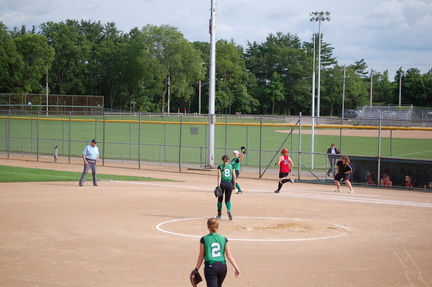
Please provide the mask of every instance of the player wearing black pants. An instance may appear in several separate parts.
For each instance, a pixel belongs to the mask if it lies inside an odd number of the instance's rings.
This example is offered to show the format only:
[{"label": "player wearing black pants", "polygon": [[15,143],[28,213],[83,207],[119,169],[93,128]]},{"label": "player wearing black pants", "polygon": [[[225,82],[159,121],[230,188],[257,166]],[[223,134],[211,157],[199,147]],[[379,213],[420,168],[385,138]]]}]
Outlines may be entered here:
[{"label": "player wearing black pants", "polygon": [[204,274],[207,284],[207,286],[216,286],[214,287],[222,286],[217,282],[223,282],[226,276],[227,272],[227,267],[226,263],[215,261],[215,262],[211,264],[207,262],[204,263]]},{"label": "player wearing black pants", "polygon": [[231,201],[230,201],[233,188],[236,182],[236,177],[231,164],[229,162],[229,158],[226,154],[222,158],[223,163],[218,166],[217,185],[219,185],[223,191],[222,195],[217,198],[217,214],[216,218],[219,219],[222,217],[222,209],[224,197],[225,195],[225,205],[227,209],[227,212],[229,220],[233,219],[231,212]]},{"label": "player wearing black pants", "polygon": [[280,166],[278,188],[275,192],[275,193],[279,193],[284,183],[289,182],[294,183],[293,179],[287,177],[291,171],[291,170],[294,166],[292,159],[288,156],[289,152],[285,147],[281,151],[281,155],[278,160],[278,162],[274,164]]},{"label": "player wearing black pants", "polygon": [[227,259],[234,268],[236,277],[240,276],[240,271],[231,252],[229,240],[217,232],[218,228],[218,220],[215,218],[211,218],[207,220],[207,226],[209,233],[201,238],[200,241],[199,253],[196,265],[194,270],[197,272],[204,261],[204,273],[207,284],[207,287],[221,287],[227,273]]},{"label": "player wearing black pants", "polygon": [[232,187],[232,183],[230,182],[222,181],[220,185],[224,193],[224,196],[222,196],[218,197],[218,205],[217,203],[218,211],[218,215],[217,217],[221,218],[221,213],[223,202],[224,201],[227,208],[228,215],[230,220],[232,219],[231,210],[231,203]]}]

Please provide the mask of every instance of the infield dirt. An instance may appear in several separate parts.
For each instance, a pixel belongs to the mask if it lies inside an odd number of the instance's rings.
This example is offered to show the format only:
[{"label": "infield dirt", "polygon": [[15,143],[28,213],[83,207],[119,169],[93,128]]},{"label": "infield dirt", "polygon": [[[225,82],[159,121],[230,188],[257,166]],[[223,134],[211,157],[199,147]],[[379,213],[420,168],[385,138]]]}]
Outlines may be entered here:
[{"label": "infield dirt", "polygon": [[[170,179],[177,182],[134,182],[100,181],[98,187],[93,187],[88,179],[83,188],[77,182],[0,183],[0,286],[126,286],[189,286],[189,273],[194,268],[198,254],[199,238],[207,233],[206,219],[216,215],[216,200],[213,194],[216,178],[215,171],[201,173],[165,171],[145,167],[141,170],[99,166],[99,173],[133,175]],[[246,173],[238,179],[245,191],[242,195],[232,194],[234,220],[230,221],[225,217],[220,221],[220,232],[230,240],[233,253],[242,272],[241,277],[236,280],[232,266],[228,266],[228,275],[223,286],[432,286],[432,193],[386,189],[379,189],[356,186],[355,194],[333,192],[333,186],[301,183],[285,185],[280,194],[275,194],[276,179],[256,179]],[[0,164],[28,167],[52,169],[53,163],[0,159]],[[57,163],[54,167],[60,170],[81,171],[82,165]]]}]

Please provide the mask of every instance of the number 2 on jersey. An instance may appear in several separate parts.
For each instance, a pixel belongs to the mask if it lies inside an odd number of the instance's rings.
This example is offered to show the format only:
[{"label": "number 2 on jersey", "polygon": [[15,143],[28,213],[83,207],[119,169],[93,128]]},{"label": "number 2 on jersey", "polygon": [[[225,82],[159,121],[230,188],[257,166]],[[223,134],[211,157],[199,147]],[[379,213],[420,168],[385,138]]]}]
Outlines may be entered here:
[{"label": "number 2 on jersey", "polygon": [[221,255],[221,247],[219,243],[215,242],[211,244],[212,250],[212,256],[213,258],[220,257]]}]

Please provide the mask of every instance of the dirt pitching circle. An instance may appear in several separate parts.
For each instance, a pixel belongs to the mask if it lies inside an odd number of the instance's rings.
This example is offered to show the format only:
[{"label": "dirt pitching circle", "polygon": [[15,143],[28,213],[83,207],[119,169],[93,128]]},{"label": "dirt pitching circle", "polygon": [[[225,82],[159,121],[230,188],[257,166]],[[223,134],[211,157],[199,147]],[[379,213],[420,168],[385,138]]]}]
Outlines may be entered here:
[{"label": "dirt pitching circle", "polygon": [[[303,219],[297,218],[261,217],[236,217],[232,222],[225,219],[219,221],[220,227],[224,230],[224,234],[229,240],[240,241],[282,242],[297,241],[321,240],[345,236],[350,230],[345,226],[329,223]],[[206,225],[207,218],[186,218],[184,219],[178,219],[162,222],[155,227],[160,231],[172,235],[199,238],[203,235],[202,227]]]}]

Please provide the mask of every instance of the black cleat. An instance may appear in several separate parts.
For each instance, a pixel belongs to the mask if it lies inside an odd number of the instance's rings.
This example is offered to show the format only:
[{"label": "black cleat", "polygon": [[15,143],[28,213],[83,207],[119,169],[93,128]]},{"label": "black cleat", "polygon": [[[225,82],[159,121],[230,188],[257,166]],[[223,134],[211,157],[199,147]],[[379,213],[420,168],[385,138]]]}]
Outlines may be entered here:
[{"label": "black cleat", "polygon": [[227,211],[228,216],[229,220],[232,220],[233,219],[232,215],[230,211]]}]

